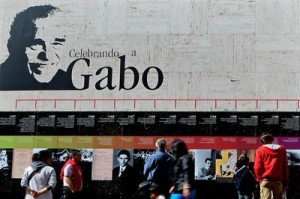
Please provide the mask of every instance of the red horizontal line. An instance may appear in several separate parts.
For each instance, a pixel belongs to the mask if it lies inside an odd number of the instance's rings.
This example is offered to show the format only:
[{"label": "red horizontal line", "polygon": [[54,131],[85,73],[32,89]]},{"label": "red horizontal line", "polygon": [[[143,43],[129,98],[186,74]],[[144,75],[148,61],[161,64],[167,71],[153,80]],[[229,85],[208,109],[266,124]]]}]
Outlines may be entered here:
[{"label": "red horizontal line", "polygon": [[238,107],[238,102],[247,102],[245,101],[251,102],[251,101],[255,102],[257,109],[259,106],[259,102],[268,101],[274,101],[277,109],[279,108],[279,102],[297,102],[297,106],[299,109],[300,105],[300,99],[280,99],[264,98],[260,99],[248,98],[250,99],[244,98],[218,98],[216,99],[204,98],[157,98],[153,99],[149,98],[126,98],[128,99],[122,98],[96,98],[92,99],[86,98],[68,98],[61,99],[55,98],[51,99],[49,98],[47,99],[44,98],[40,99],[16,99],[15,104],[15,108],[19,107],[18,106],[18,102],[34,102],[35,109],[36,108],[39,101],[53,101],[54,103],[54,108],[56,108],[57,102],[60,101],[66,101],[64,102],[72,101],[74,104],[74,108],[76,108],[76,103],[80,101],[85,102],[83,101],[88,101],[93,102],[93,105],[95,109],[96,107],[96,102],[99,101],[112,101],[113,103],[113,107],[115,110],[117,101],[132,101],[133,103],[133,107],[136,108],[136,102],[139,101],[153,101],[153,105],[155,109],[157,106],[157,101],[174,101],[174,107],[176,110],[178,103],[178,101],[193,101],[194,103],[194,108],[196,109],[198,104],[196,103],[199,101],[209,101],[214,102],[214,107],[218,109],[218,102],[223,101],[225,101],[230,102],[230,101],[234,102],[234,108],[237,109]]},{"label": "red horizontal line", "polygon": [[60,101],[69,101],[73,100],[80,101],[85,101],[104,100],[118,100],[122,101],[133,100],[158,100],[167,101],[171,100],[186,101],[195,101],[193,100],[202,101],[216,101],[214,100],[221,101],[265,101],[300,101],[300,99],[271,99],[273,98],[265,99],[266,98],[261,99],[257,99],[249,98],[250,99],[242,98],[231,98],[233,99],[227,98],[218,98],[214,99],[206,98],[190,98],[186,99],[180,98],[167,98],[169,99],[163,98],[126,98],[128,99],[120,98],[98,98],[90,99],[76,98],[72,98],[66,99],[68,98],[62,99],[57,98],[49,99],[51,98],[47,99],[16,99],[16,101],[37,101],[35,100],[42,101],[55,101],[53,100]]}]

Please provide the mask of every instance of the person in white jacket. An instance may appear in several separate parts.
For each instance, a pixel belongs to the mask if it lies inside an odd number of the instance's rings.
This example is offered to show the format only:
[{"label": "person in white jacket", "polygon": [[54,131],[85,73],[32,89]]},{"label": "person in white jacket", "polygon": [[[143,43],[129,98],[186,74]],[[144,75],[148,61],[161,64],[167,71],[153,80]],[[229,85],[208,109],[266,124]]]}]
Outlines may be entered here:
[{"label": "person in white jacket", "polygon": [[44,150],[39,152],[38,158],[37,160],[32,162],[32,164],[25,169],[23,176],[21,180],[21,186],[25,189],[26,193],[25,195],[25,199],[53,199],[52,189],[54,189],[56,185],[57,181],[56,177],[56,173],[53,167],[49,166],[52,164],[52,158],[50,152],[46,150]]}]

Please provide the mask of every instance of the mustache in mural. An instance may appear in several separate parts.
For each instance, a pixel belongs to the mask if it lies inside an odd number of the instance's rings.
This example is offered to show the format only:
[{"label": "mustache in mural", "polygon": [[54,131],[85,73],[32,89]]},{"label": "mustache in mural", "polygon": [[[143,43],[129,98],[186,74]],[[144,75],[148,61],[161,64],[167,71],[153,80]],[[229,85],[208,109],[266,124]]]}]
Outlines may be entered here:
[{"label": "mustache in mural", "polygon": [[[85,65],[82,69],[82,72],[90,66],[90,59],[84,58],[78,58],[70,63],[66,70],[62,69],[66,67],[62,65],[62,50],[66,40],[64,35],[59,35],[58,31],[54,31],[50,24],[55,24],[60,21],[63,15],[58,15],[63,12],[58,8],[51,5],[45,5],[30,7],[17,14],[11,26],[10,37],[7,44],[9,55],[5,62],[0,65],[0,90],[82,90],[90,88],[90,80],[92,76],[98,77],[94,86],[95,89],[100,90],[106,89],[111,90],[117,89],[120,90],[131,90],[137,87],[141,75],[141,83],[144,88],[148,90],[156,90],[160,88],[163,83],[164,76],[160,68],[153,66],[147,68],[141,73],[136,67],[132,66],[125,67],[125,55],[117,57],[120,59],[120,73],[118,78],[119,82],[113,81],[114,71],[113,67],[107,66],[96,69],[95,74],[75,74],[73,69],[80,60],[83,60]],[[77,77],[76,81],[78,81],[75,87],[72,77]],[[125,71],[129,74],[132,78],[125,77]],[[156,82],[154,77],[150,77],[150,73],[156,77]]]},{"label": "mustache in mural", "polygon": [[42,68],[44,64],[45,65],[47,64],[37,63],[31,63],[30,65],[30,69],[33,73],[40,74],[41,74],[41,70],[38,68]]}]

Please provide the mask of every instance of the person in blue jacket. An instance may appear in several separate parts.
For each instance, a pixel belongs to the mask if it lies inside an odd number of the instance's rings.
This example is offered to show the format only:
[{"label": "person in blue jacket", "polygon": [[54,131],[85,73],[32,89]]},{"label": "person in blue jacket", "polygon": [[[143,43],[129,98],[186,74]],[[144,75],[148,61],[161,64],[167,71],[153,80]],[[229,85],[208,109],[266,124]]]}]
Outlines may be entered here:
[{"label": "person in blue jacket", "polygon": [[167,198],[168,198],[169,194],[169,190],[171,186],[171,176],[174,160],[174,159],[171,155],[166,152],[166,146],[167,144],[165,139],[161,138],[157,140],[155,145],[157,149],[156,153],[149,156],[144,166],[144,175],[148,181],[150,181],[156,184],[156,188],[158,195],[162,195]]}]

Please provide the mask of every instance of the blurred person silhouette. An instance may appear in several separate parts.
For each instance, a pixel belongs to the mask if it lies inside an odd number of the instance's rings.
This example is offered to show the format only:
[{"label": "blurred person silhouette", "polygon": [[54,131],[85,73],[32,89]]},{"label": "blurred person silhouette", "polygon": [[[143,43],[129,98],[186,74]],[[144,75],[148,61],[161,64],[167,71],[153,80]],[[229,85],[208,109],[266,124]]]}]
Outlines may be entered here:
[{"label": "blurred person silhouette", "polygon": [[195,171],[193,158],[188,152],[187,146],[186,145],[184,141],[180,140],[175,140],[172,144],[172,151],[175,158],[175,161],[173,169],[173,185],[170,190],[171,195],[170,199],[195,199],[196,197],[196,190],[194,186],[194,180],[195,176],[194,175]]}]

